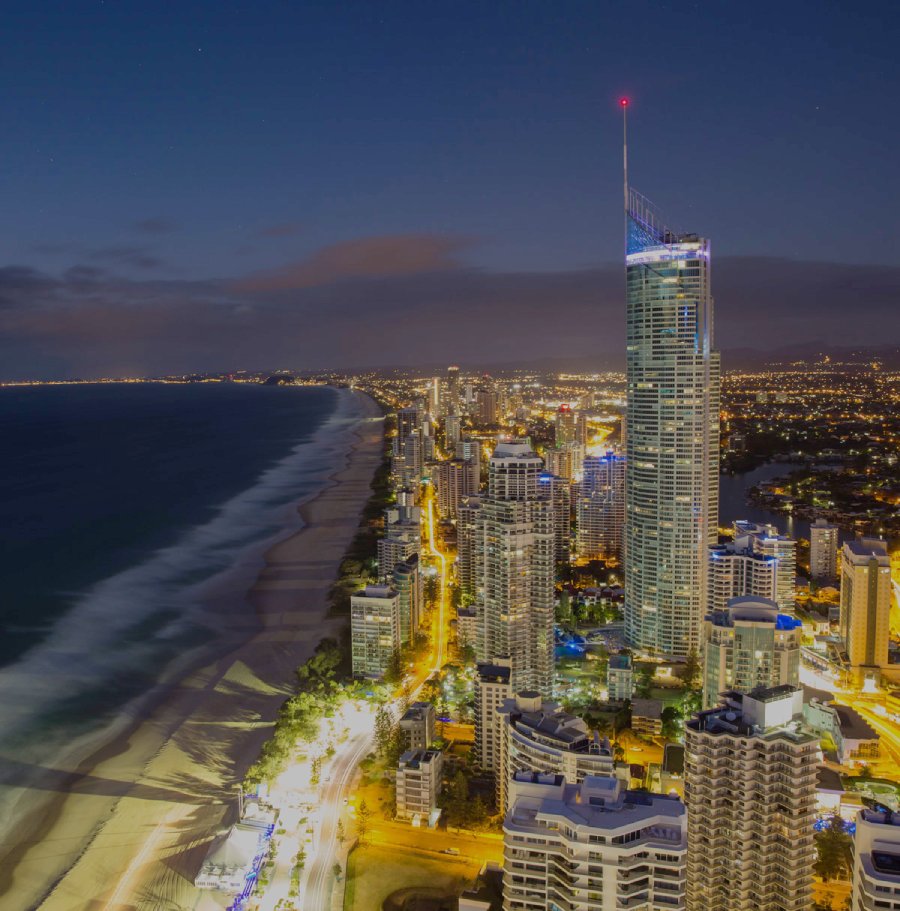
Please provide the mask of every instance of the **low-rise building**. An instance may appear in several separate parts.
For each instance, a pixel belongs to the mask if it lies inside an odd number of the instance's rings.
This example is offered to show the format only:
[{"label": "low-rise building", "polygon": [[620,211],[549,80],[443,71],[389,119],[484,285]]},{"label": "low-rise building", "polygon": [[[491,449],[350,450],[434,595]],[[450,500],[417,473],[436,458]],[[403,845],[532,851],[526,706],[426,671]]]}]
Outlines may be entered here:
[{"label": "low-rise building", "polygon": [[407,710],[398,722],[405,750],[424,750],[431,746],[434,739],[435,723],[435,707],[429,702],[415,702]]},{"label": "low-rise building", "polygon": [[837,761],[843,765],[853,767],[873,761],[880,755],[880,736],[856,710],[848,706],[838,705],[830,700],[830,694],[820,692],[809,697],[803,707],[804,719],[813,730],[830,738],[835,744]]},{"label": "low-rise building", "polygon": [[613,701],[626,701],[632,699],[634,690],[634,676],[632,658],[628,655],[611,655],[608,661],[607,674],[607,680],[608,700]]},{"label": "low-rise building", "polygon": [[661,716],[663,705],[661,700],[655,699],[633,699],[631,704],[632,712],[631,729],[636,734],[647,737],[659,736],[662,732],[662,720]]},{"label": "low-rise building", "polygon": [[437,808],[437,799],[440,792],[443,755],[439,750],[409,750],[400,757],[397,771],[396,794],[397,816],[401,819],[411,820],[415,824],[425,823],[432,827],[436,822],[440,812]]},{"label": "low-rise building", "polygon": [[476,648],[477,640],[477,633],[478,613],[475,607],[470,606],[457,608],[457,643],[460,648]]},{"label": "low-rise building", "polygon": [[579,784],[567,783],[562,775],[520,771],[511,783],[510,806],[504,821],[504,911],[614,911],[664,908],[679,911],[684,908],[686,840],[685,807],[678,798],[628,790],[618,779],[588,777]]}]

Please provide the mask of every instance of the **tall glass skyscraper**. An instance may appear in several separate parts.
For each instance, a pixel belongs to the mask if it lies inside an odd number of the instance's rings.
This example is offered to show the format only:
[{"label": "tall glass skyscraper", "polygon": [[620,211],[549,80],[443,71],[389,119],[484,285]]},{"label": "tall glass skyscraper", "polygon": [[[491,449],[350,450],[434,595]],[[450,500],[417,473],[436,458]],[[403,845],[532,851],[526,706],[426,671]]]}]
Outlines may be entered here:
[{"label": "tall glass skyscraper", "polygon": [[627,410],[625,556],[625,632],[634,647],[681,656],[700,649],[702,620],[705,612],[707,547],[717,542],[720,360],[713,348],[713,306],[710,290],[710,246],[706,238],[670,231],[645,197],[629,189],[627,193]]}]

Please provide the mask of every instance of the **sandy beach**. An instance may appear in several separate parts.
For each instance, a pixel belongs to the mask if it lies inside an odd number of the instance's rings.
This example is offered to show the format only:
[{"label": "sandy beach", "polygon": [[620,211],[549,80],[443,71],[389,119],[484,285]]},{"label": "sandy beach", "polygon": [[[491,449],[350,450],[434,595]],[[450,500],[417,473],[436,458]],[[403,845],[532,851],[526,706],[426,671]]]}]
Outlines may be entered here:
[{"label": "sandy beach", "polygon": [[382,425],[380,408],[367,396],[356,394],[362,420],[347,436],[346,454],[320,492],[299,507],[305,527],[268,549],[257,581],[244,600],[244,613],[231,609],[222,615],[232,642],[245,641],[173,682],[162,702],[76,766],[51,770],[28,824],[21,827],[12,846],[6,843],[0,875],[0,911],[107,909],[182,909],[223,907],[223,902],[197,892],[191,883],[212,838],[235,814],[236,786],[270,730],[276,711],[290,690],[294,669],[308,657],[322,637],[339,633],[341,621],[328,617],[327,594],[355,531],[382,453]]}]

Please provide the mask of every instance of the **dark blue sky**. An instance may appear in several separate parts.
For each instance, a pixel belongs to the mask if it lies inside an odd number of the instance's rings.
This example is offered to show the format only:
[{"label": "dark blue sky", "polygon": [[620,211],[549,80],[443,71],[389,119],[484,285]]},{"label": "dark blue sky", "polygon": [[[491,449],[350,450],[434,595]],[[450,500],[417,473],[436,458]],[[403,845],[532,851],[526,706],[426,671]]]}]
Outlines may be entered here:
[{"label": "dark blue sky", "polygon": [[[442,334],[447,350],[434,342],[448,306],[497,306],[497,327],[523,298],[528,312],[597,319],[576,335],[545,336],[535,321],[513,341],[527,357],[617,350],[623,305],[603,274],[621,259],[621,125],[616,98],[630,95],[631,180],[681,227],[711,236],[727,290],[753,263],[776,278],[794,260],[803,318],[747,336],[722,317],[747,318],[716,289],[722,345],[885,341],[884,330],[837,338],[841,306],[897,323],[900,117],[900,16],[894,3],[560,3],[28,3],[5,9],[0,39],[2,162],[0,169],[0,328],[14,366],[1,375],[205,367],[276,363],[296,353],[298,365],[480,359],[492,350],[485,339]],[[394,314],[405,326],[381,353],[354,348],[355,326],[402,299],[410,302]],[[166,330],[202,336],[203,344],[173,352]],[[825,318],[814,340],[798,335],[817,305]],[[310,320],[319,331],[314,351],[303,348]],[[742,282],[741,310],[755,303]],[[235,332],[233,315],[254,323]]]}]

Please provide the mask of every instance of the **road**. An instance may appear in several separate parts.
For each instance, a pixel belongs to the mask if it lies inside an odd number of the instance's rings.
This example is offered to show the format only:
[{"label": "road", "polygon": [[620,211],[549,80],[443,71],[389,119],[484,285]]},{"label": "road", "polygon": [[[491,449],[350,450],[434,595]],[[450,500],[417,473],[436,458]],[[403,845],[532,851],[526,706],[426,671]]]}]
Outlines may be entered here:
[{"label": "road", "polygon": [[[338,857],[337,824],[344,806],[344,799],[348,798],[356,770],[363,758],[374,749],[374,731],[372,726],[354,735],[340,747],[329,764],[331,780],[326,783],[321,800],[316,853],[307,863],[300,881],[300,896],[296,904],[305,911],[329,911],[334,880],[333,869]],[[447,601],[447,557],[436,547],[434,496],[433,489],[429,488],[427,492],[425,543],[428,554],[436,560],[439,572],[437,630],[434,638],[434,660],[431,670],[420,678],[411,694],[413,700],[419,696],[427,676],[440,671],[444,663]]]},{"label": "road", "polygon": [[301,881],[299,906],[306,911],[327,911],[331,906],[330,897],[334,879],[333,869],[338,854],[337,826],[343,807],[344,798],[348,795],[357,768],[362,760],[373,748],[374,733],[370,730],[358,734],[348,740],[329,765],[331,778],[324,787],[321,801],[317,848],[316,852],[304,870],[305,876]]}]

